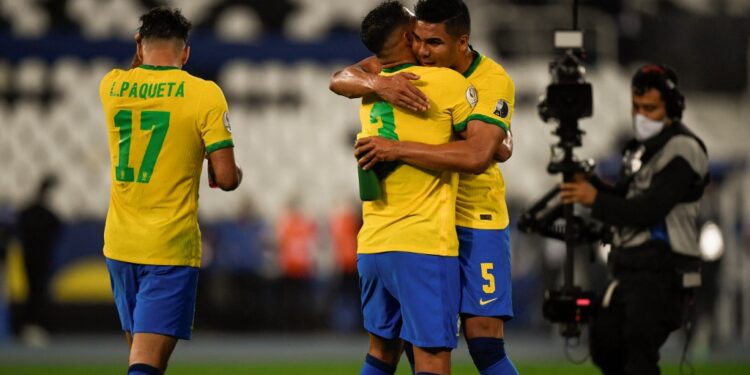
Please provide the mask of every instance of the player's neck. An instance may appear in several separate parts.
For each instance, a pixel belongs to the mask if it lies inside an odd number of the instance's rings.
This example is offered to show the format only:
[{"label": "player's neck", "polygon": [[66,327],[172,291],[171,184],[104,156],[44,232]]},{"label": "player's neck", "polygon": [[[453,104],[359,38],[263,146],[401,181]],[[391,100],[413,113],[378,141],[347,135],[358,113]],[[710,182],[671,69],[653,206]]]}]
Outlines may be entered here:
[{"label": "player's neck", "polygon": [[465,74],[469,69],[474,61],[476,52],[472,49],[469,49],[466,54],[461,56],[458,61],[454,69],[460,73]]},{"label": "player's neck", "polygon": [[412,64],[417,65],[418,63],[409,45],[405,43],[401,43],[385,50],[382,54],[378,55],[378,60],[384,69],[391,68],[406,64]]},{"label": "player's neck", "polygon": [[406,64],[410,64],[417,65],[417,61],[413,54],[409,52],[410,53],[399,54],[386,56],[377,58],[384,69],[391,68]]},{"label": "player's neck", "polygon": [[397,60],[387,61],[381,60],[380,62],[382,66],[383,69],[387,69],[392,68],[403,65],[409,64],[413,65],[417,65],[417,61],[414,59],[401,59]]},{"label": "player's neck", "polygon": [[180,56],[175,57],[173,51],[151,51],[150,53],[144,54],[142,63],[143,65],[158,66],[182,67],[181,58]]}]

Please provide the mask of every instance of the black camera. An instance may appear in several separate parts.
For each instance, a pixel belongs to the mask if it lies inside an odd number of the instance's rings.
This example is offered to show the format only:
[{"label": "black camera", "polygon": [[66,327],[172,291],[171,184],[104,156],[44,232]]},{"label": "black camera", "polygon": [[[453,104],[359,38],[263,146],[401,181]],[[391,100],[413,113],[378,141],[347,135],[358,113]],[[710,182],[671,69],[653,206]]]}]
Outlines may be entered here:
[{"label": "black camera", "polygon": [[570,288],[572,289],[548,290],[545,293],[542,309],[544,318],[553,323],[560,323],[560,336],[567,337],[576,337],[580,335],[580,325],[586,324],[593,314],[594,296],[592,292],[588,291],[584,291],[577,287]]},{"label": "black camera", "polygon": [[550,119],[563,120],[574,120],[591,116],[593,111],[592,86],[584,80],[585,71],[575,50],[570,49],[565,51],[564,55],[550,64],[550,73],[552,77],[552,83],[547,86],[546,95],[538,105],[539,116],[547,123]]},{"label": "black camera", "polygon": [[[574,251],[576,246],[583,244],[590,244],[598,241],[607,242],[611,239],[611,230],[597,222],[574,214],[573,204],[561,204],[558,198],[559,188],[555,187],[551,190],[524,213],[518,223],[519,229],[524,232],[533,232],[546,237],[563,240],[566,245],[566,255],[564,273],[564,282],[560,289],[546,291],[543,306],[543,317],[551,322],[560,324],[560,334],[568,339],[580,336],[582,325],[587,323],[593,311],[593,294],[574,285]],[[578,173],[588,174],[593,170],[594,164],[593,160],[578,161],[573,152],[573,148],[581,146],[581,138],[584,132],[579,129],[578,120],[593,114],[592,86],[584,80],[585,70],[581,62],[583,55],[583,34],[579,31],[557,31],[555,35],[555,46],[560,55],[550,65],[551,82],[546,89],[546,94],[538,105],[539,114],[543,121],[548,122],[553,119],[558,125],[553,134],[559,137],[559,142],[553,145],[551,158],[547,169],[550,174],[562,173],[564,181],[571,182]]]},{"label": "black camera", "polygon": [[[585,81],[585,69],[581,61],[583,57],[583,35],[581,31],[556,31],[555,36],[555,46],[558,57],[550,63],[549,70],[551,77],[551,83],[547,86],[545,95],[538,104],[538,113],[544,122],[556,121],[559,125],[554,132],[560,139],[559,147],[566,151],[581,146],[581,137],[584,133],[578,128],[578,120],[593,115],[593,97],[591,84]],[[550,170],[550,173],[567,172],[563,170]]]},{"label": "black camera", "polygon": [[567,293],[563,291],[546,291],[543,309],[543,313],[546,319],[556,323],[579,322],[584,322],[590,317],[593,300],[593,293],[579,290],[571,293]]}]

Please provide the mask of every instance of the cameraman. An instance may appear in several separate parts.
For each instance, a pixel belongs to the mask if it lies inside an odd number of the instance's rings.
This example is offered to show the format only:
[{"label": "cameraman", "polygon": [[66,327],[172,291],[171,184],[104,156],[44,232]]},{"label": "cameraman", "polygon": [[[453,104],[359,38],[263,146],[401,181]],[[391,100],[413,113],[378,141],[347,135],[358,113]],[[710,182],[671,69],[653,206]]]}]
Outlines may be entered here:
[{"label": "cameraman", "polygon": [[684,99],[677,87],[677,75],[670,68],[659,65],[645,65],[637,71],[632,80],[632,112],[635,137],[625,147],[619,182],[613,186],[605,184],[595,176],[562,184],[560,195],[563,203],[579,203],[592,207],[592,216],[615,228],[612,251],[608,261],[613,278],[603,296],[601,305],[591,324],[591,353],[593,361],[605,374],[659,374],[659,350],[671,332],[683,326],[690,288],[699,285],[700,257],[696,222],[699,202],[708,179],[708,161],[705,145],[680,120],[684,107]]}]

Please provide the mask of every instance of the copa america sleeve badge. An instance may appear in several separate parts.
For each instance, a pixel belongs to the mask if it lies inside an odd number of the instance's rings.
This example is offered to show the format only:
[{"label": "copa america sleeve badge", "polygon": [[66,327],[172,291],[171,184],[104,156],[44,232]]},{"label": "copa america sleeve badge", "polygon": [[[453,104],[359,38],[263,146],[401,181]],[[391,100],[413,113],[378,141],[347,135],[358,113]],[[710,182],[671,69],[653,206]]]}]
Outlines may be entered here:
[{"label": "copa america sleeve badge", "polygon": [[229,118],[228,112],[224,112],[223,119],[223,124],[225,128],[230,134],[232,133],[231,126]]},{"label": "copa america sleeve badge", "polygon": [[508,116],[509,112],[509,107],[507,103],[504,99],[501,99],[497,102],[494,114],[501,118],[505,118]]}]

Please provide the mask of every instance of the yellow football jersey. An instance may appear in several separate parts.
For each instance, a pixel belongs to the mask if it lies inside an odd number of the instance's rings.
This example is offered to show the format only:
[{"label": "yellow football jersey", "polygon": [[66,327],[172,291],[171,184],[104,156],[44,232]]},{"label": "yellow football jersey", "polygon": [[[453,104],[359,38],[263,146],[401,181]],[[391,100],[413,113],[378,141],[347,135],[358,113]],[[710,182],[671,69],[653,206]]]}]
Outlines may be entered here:
[{"label": "yellow football jersey", "polygon": [[[456,224],[460,226],[479,229],[502,229],[508,226],[509,222],[508,212],[505,200],[505,185],[503,176],[497,164],[493,163],[489,168],[479,175],[464,173],[460,174],[456,208]],[[513,81],[502,66],[487,57],[477,53],[472,64],[464,75],[475,88],[478,96],[478,102],[468,121],[475,119],[502,127],[507,132],[510,128],[514,105],[515,90]]]},{"label": "yellow football jersey", "polygon": [[205,154],[226,147],[233,147],[228,117],[228,106],[221,90],[215,83],[195,77],[179,68],[143,65],[129,70],[114,69],[103,78],[100,85],[100,94],[107,126],[112,170],[112,187],[105,229],[104,255],[112,259],[139,264],[160,265],[200,266],[201,254],[200,232],[197,219],[199,181]]},{"label": "yellow football jersey", "polygon": [[[363,225],[358,236],[358,253],[377,253],[391,251],[400,251],[443,256],[458,256],[458,246],[455,228],[455,203],[458,175],[450,172],[436,172],[404,164],[397,164],[394,170],[380,181],[382,193],[381,199],[370,202],[363,202]],[[454,71],[444,68],[419,67],[408,64],[385,70],[380,74],[389,75],[399,72],[413,72],[421,77],[415,83],[430,99],[430,109],[424,113],[411,112],[393,106],[377,97],[363,97],[360,113],[362,128],[361,136],[379,135],[401,141],[411,141],[429,144],[443,144],[452,140],[452,126],[462,127],[476,104],[476,92],[466,79]]]}]

